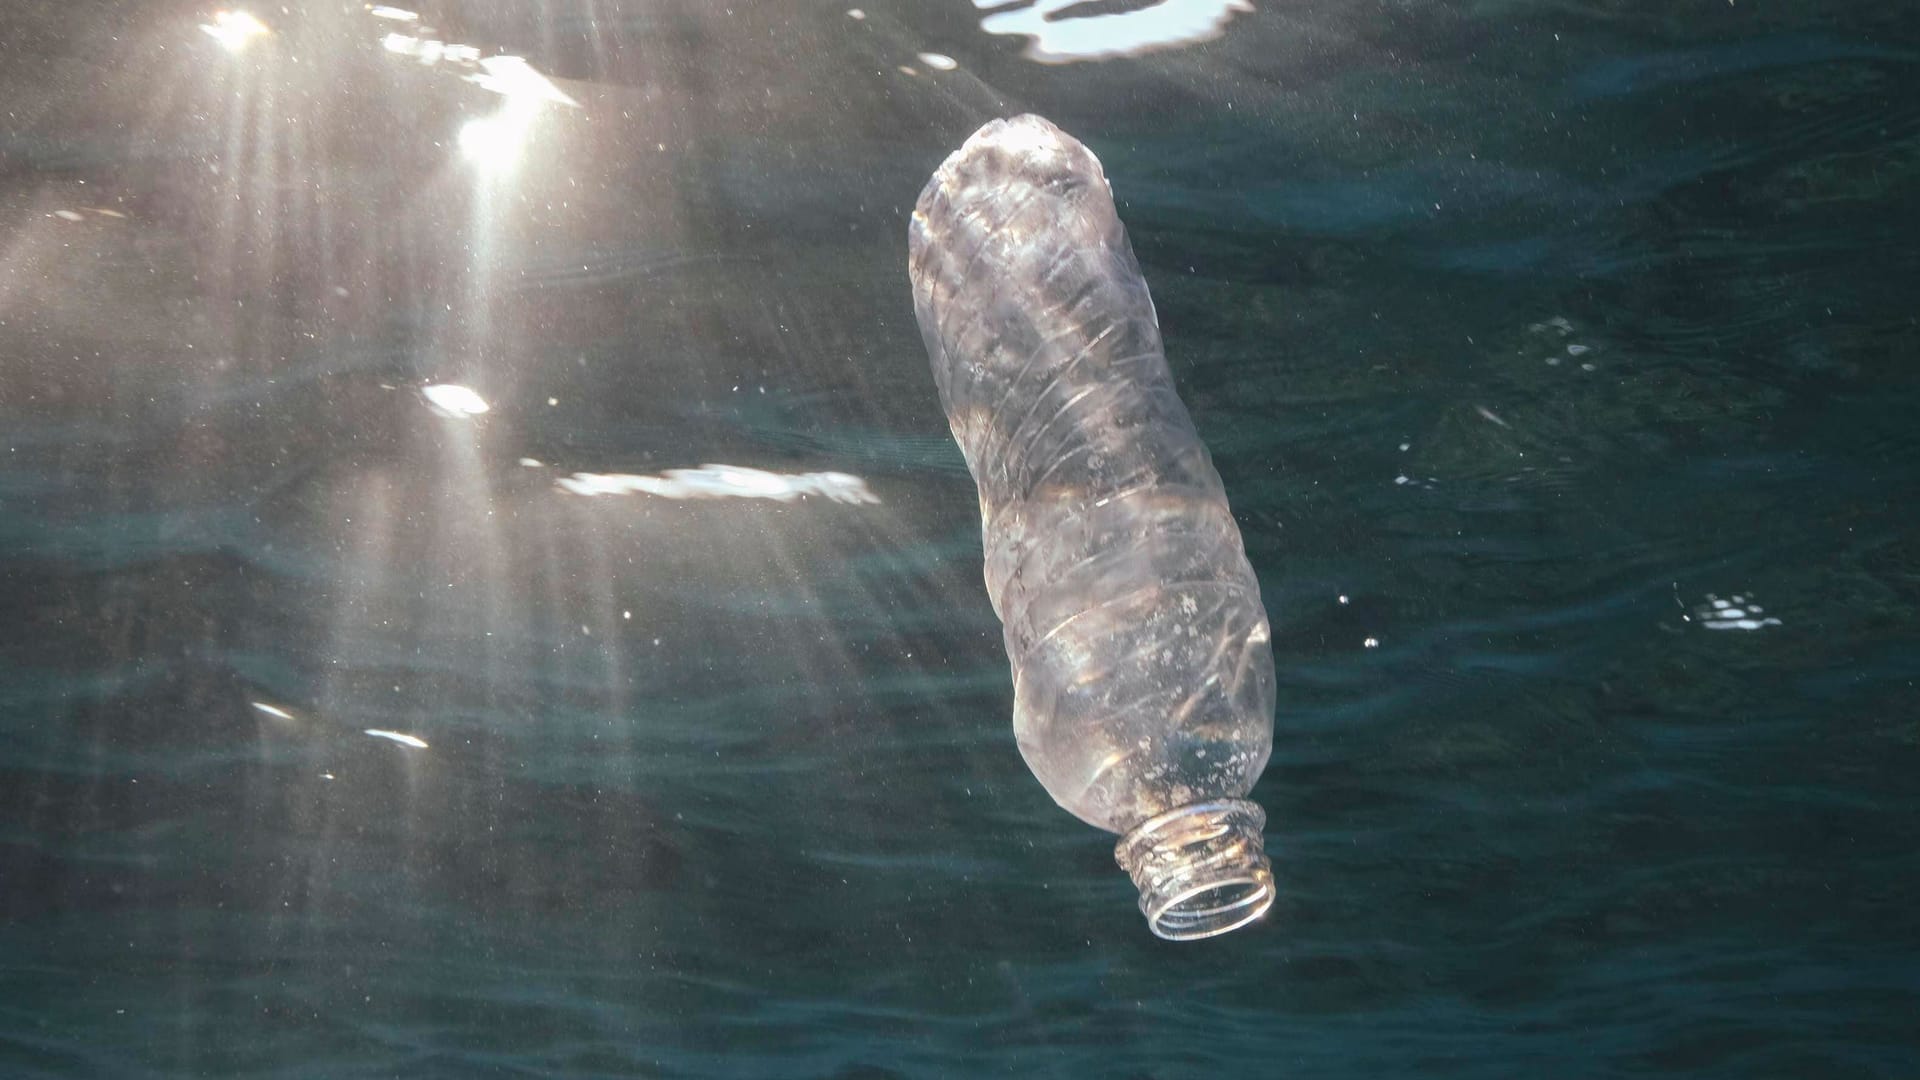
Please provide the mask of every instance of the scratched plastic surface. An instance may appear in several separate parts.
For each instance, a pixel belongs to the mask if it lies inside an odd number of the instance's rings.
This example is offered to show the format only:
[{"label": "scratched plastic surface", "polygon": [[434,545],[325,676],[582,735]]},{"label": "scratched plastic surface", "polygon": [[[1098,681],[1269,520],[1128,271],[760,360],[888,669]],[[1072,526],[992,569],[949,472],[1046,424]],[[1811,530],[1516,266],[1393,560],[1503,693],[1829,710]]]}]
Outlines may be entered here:
[{"label": "scratched plastic surface", "polygon": [[1090,824],[1121,833],[1151,816],[1204,799],[1245,795],[1264,767],[1271,748],[1274,681],[1267,618],[1218,474],[1171,382],[1153,305],[1097,158],[1077,141],[1038,116],[989,122],[940,167],[920,197],[911,225],[910,269],[917,312],[941,399],[980,492],[987,586],[1014,670],[1016,739],[1028,765],[1060,805]]}]

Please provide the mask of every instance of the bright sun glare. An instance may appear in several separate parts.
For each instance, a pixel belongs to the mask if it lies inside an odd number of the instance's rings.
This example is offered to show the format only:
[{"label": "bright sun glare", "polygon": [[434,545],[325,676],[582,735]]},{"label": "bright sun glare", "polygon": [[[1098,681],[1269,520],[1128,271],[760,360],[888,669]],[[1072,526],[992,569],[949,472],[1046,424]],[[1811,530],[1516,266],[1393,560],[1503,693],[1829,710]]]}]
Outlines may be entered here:
[{"label": "bright sun glare", "polygon": [[491,172],[502,172],[510,169],[519,161],[528,132],[530,116],[527,110],[516,108],[510,102],[493,114],[468,121],[458,131],[458,145],[463,156],[481,169]]},{"label": "bright sun glare", "polygon": [[253,39],[269,34],[269,28],[249,12],[236,10],[215,12],[210,23],[203,23],[200,28],[230,52],[238,53],[247,47]]}]

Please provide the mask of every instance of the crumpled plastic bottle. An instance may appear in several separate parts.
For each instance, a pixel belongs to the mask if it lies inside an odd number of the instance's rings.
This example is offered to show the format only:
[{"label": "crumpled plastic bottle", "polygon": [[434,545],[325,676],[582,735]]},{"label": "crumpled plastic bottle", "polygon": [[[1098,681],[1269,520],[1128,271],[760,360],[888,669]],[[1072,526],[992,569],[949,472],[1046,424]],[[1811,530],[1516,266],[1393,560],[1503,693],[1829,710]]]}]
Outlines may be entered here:
[{"label": "crumpled plastic bottle", "polygon": [[987,123],[939,167],[918,200],[910,228],[909,266],[917,315],[943,405],[979,490],[988,589],[1014,670],[1014,726],[1021,755],[1058,804],[1090,824],[1121,835],[1115,857],[1139,888],[1141,908],[1156,935],[1176,940],[1209,937],[1246,925],[1264,913],[1275,895],[1260,806],[1245,799],[1271,750],[1274,679],[1268,622],[1217,472],[1171,382],[1153,305],[1098,161],[1081,143],[1038,116]]}]

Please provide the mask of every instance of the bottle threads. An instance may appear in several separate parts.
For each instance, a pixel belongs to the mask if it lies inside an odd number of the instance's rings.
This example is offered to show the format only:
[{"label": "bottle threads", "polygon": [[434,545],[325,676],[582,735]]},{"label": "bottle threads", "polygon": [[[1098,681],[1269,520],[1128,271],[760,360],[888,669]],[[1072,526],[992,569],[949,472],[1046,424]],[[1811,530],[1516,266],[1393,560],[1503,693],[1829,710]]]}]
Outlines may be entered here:
[{"label": "bottle threads", "polygon": [[1242,799],[1221,799],[1188,804],[1150,818],[1126,833],[1115,847],[1115,859],[1140,891],[1140,908],[1155,935],[1175,942],[1219,936],[1259,919],[1276,898],[1271,864],[1264,850],[1265,813],[1258,804]]}]

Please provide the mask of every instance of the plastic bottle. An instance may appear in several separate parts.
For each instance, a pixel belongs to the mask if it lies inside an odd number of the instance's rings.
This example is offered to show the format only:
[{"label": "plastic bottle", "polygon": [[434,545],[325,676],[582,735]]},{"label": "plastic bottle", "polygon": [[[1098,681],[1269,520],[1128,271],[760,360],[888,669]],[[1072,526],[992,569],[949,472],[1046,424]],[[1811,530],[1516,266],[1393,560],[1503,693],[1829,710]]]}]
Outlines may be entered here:
[{"label": "plastic bottle", "polygon": [[1245,797],[1266,764],[1271,747],[1274,680],[1268,622],[1218,475],[1171,383],[1154,309],[1098,160],[1081,143],[1038,116],[1027,115],[986,124],[938,168],[918,200],[910,228],[909,265],[917,314],[944,409],[979,490],[988,594],[999,616],[1014,674],[1014,728],[1023,758],[1057,803],[1088,823],[1121,835],[1115,856],[1140,890],[1141,908],[1156,935],[1173,939],[1208,938],[1252,922],[1271,904],[1275,889],[1261,834],[1266,815]]}]

